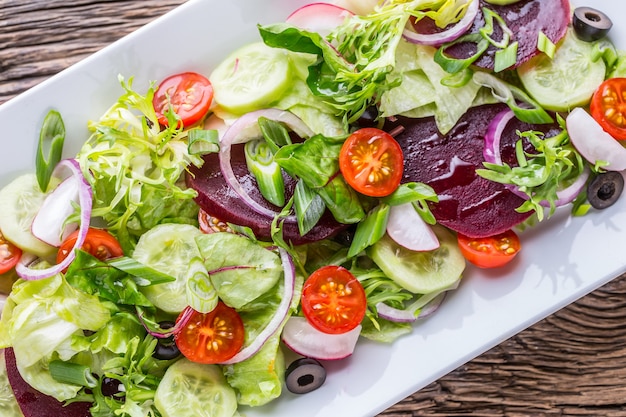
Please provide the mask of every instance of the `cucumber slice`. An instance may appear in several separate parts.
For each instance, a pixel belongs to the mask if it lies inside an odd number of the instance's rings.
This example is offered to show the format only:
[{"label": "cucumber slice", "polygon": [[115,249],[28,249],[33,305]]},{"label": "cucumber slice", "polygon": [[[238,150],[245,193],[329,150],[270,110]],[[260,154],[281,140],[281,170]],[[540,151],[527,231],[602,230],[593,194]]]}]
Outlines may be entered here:
[{"label": "cucumber slice", "polygon": [[427,294],[444,290],[450,287],[459,280],[466,264],[463,256],[458,246],[456,238],[451,232],[440,226],[434,225],[433,229],[440,243],[440,247],[432,251],[413,251],[400,246],[387,235],[382,238],[368,249],[368,254],[372,259],[387,276],[406,289],[417,294]]},{"label": "cucumber slice", "polygon": [[235,390],[227,384],[219,366],[194,363],[184,358],[179,360],[168,368],[155,393],[155,406],[163,417],[233,417],[237,411],[237,402]]},{"label": "cucumber slice", "polygon": [[[48,258],[56,254],[57,248],[47,244],[35,237],[31,231],[32,222],[46,198],[46,194],[42,192],[37,181],[35,174],[25,174],[15,179],[0,191],[0,230],[6,239],[25,251],[43,258]],[[59,183],[58,179],[52,178],[49,188],[53,189]]]},{"label": "cucumber slice", "polygon": [[230,55],[219,65],[215,69],[209,77],[214,89],[214,99],[223,109],[236,114],[240,114],[266,107],[272,102],[277,101],[290,84],[291,70],[290,59],[284,50],[269,47],[263,43],[257,42],[242,47]]},{"label": "cucumber slice", "polygon": [[161,272],[176,277],[175,281],[141,288],[142,293],[158,308],[168,313],[177,314],[188,305],[186,292],[188,272],[193,259],[201,255],[195,241],[195,237],[203,234],[198,228],[187,224],[160,224],[149,230],[141,236],[132,255],[134,259]]},{"label": "cucumber slice", "polygon": [[552,60],[544,54],[538,55],[518,67],[517,72],[523,85],[530,95],[545,109],[555,111],[569,111],[576,107],[588,104],[594,92],[604,80],[606,73],[606,66],[603,60],[594,53],[594,43],[580,41],[570,28],[563,40],[559,45]]}]

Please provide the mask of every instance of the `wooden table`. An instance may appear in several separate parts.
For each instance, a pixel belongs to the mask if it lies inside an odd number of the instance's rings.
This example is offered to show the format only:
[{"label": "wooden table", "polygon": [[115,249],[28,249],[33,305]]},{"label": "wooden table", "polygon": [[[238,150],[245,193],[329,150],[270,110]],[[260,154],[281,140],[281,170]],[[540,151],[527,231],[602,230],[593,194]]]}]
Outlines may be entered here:
[{"label": "wooden table", "polygon": [[[431,416],[608,416],[626,416],[626,276],[622,276],[571,305],[515,336],[411,396],[380,415],[388,417]],[[0,104],[181,4],[185,0],[0,0]],[[3,138],[5,144],[11,139]]]}]

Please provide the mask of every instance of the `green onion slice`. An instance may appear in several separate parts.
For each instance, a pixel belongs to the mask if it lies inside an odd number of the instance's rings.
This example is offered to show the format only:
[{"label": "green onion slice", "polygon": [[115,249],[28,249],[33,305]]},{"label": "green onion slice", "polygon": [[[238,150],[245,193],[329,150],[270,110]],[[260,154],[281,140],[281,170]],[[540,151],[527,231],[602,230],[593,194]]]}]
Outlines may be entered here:
[{"label": "green onion slice", "polygon": [[42,192],[46,192],[53,172],[56,166],[60,161],[62,157],[63,147],[66,133],[64,123],[59,112],[55,110],[50,110],[44,119],[41,129],[35,162],[36,164],[36,175],[38,183]]}]

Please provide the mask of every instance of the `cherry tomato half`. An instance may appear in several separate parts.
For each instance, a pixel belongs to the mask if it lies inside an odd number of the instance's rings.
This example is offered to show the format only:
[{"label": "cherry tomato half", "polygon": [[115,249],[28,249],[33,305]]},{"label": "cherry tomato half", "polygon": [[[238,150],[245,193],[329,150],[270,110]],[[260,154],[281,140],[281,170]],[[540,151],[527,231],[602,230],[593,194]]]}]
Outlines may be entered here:
[{"label": "cherry tomato half", "polygon": [[[115,237],[108,232],[102,229],[90,227],[87,232],[86,237],[81,249],[95,257],[102,260],[123,256],[123,251],[120,244]],[[57,253],[57,264],[65,259],[72,250],[76,242],[78,234],[78,229],[67,237],[62,243]]]},{"label": "cherry tomato half", "polygon": [[203,118],[208,112],[213,99],[213,88],[210,82],[207,78],[200,74],[192,72],[187,72],[179,74],[173,75],[162,81],[154,95],[153,100],[153,105],[158,117],[160,124],[164,126],[168,125],[166,113],[170,105],[181,120],[183,126],[187,127],[191,126]]},{"label": "cherry tomato half", "polygon": [[521,249],[520,239],[514,231],[510,230],[493,236],[481,238],[471,238],[458,233],[457,237],[458,243],[463,256],[471,263],[481,268],[493,268],[503,266],[512,260]]},{"label": "cherry tomato half", "polygon": [[5,239],[3,235],[0,232],[0,274],[7,272],[13,268],[17,263],[21,257],[22,253],[21,249],[17,247],[13,244]]},{"label": "cherry tomato half", "polygon": [[612,78],[603,82],[598,88],[592,97],[590,105],[590,112],[593,117],[602,127],[605,131],[618,140],[626,140],[626,78]]},{"label": "cherry tomato half", "polygon": [[303,314],[312,326],[325,333],[336,334],[348,332],[360,324],[366,312],[367,304],[365,291],[356,277],[344,267],[329,265],[320,268],[311,274],[304,284],[302,292],[301,303]]},{"label": "cherry tomato half", "polygon": [[368,196],[379,197],[389,195],[399,187],[403,172],[403,152],[396,140],[388,133],[376,128],[370,127],[357,130],[348,137],[342,146],[339,157],[340,170],[348,184],[358,192]]},{"label": "cherry tomato half", "polygon": [[[175,336],[176,345],[184,356],[194,362],[209,364],[223,363],[239,352],[243,345],[245,334],[243,322],[237,311],[220,301],[210,313],[201,313],[193,310],[189,319]],[[179,315],[178,320],[189,312],[185,310]]]}]

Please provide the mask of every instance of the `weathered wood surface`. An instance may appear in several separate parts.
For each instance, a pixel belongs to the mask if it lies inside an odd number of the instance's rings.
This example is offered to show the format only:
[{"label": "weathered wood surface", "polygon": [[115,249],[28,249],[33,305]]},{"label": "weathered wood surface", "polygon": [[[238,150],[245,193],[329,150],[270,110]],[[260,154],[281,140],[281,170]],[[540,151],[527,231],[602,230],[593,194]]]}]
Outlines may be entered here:
[{"label": "weathered wood surface", "polygon": [[[594,416],[626,416],[626,277],[620,277],[598,290],[515,336],[411,396],[380,415],[388,417],[430,416]],[[184,0],[0,0],[0,103],[7,100],[181,4]]]}]

